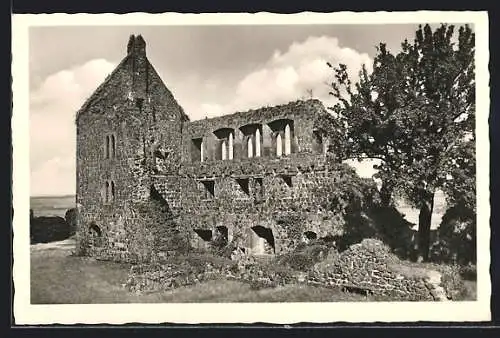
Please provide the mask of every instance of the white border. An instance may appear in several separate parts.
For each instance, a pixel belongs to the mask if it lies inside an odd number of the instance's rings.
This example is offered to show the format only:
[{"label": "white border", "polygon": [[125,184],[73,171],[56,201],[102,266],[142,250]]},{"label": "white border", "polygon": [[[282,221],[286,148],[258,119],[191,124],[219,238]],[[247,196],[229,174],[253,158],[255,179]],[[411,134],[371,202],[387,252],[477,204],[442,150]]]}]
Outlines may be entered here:
[{"label": "white border", "polygon": [[[14,313],[16,324],[70,324],[77,323],[96,324],[101,323],[118,324],[134,322],[139,323],[247,323],[262,322],[282,324],[301,322],[321,323],[338,321],[353,322],[450,321],[481,321],[490,320],[490,298],[491,290],[489,270],[490,261],[489,198],[489,142],[488,133],[489,97],[489,79],[488,16],[486,12],[421,12],[323,13],[275,14],[264,13],[250,14],[180,14],[176,13],[158,14],[135,13],[122,15],[112,14],[45,14],[13,15],[13,64],[13,115],[12,119],[13,147],[13,202],[15,210],[13,229],[14,233],[14,265],[13,270],[15,290]],[[79,26],[190,25],[224,25],[337,24],[442,23],[473,23],[476,34],[476,103],[477,166],[478,248],[478,300],[469,302],[446,302],[338,303],[254,303],[208,304],[122,304],[100,305],[30,305],[29,194],[29,103],[28,48],[29,44],[28,27],[33,26]]]}]

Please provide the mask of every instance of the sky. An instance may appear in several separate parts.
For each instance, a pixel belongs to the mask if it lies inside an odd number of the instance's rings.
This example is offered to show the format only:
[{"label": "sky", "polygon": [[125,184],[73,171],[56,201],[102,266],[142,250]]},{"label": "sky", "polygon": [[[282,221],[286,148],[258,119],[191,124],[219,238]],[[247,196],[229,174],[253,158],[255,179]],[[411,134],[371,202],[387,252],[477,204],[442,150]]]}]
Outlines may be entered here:
[{"label": "sky", "polygon": [[[379,43],[384,42],[392,52],[397,52],[403,39],[413,39],[417,25],[356,25],[195,26],[176,26],[126,27],[122,26],[82,27],[75,26],[31,27],[29,44],[30,108],[30,180],[31,196],[75,194],[76,132],[74,120],[76,112],[97,87],[126,55],[126,47],[130,34],[141,34],[146,41],[148,58],[174,96],[192,120],[222,115],[236,111],[283,103],[312,96],[330,104],[332,99],[328,94],[332,74],[326,63],[345,63],[355,78],[362,64],[366,64],[369,68]],[[356,164],[358,173],[366,178],[373,174],[372,164]]]}]

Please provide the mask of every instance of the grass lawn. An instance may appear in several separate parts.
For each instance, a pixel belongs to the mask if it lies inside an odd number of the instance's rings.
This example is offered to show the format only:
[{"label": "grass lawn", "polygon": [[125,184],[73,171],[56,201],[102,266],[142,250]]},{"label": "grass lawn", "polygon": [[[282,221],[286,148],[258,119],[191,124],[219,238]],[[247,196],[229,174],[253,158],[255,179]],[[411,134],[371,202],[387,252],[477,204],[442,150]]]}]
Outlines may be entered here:
[{"label": "grass lawn", "polygon": [[[40,304],[143,303],[230,302],[315,302],[388,300],[354,293],[347,293],[337,289],[300,285],[289,285],[281,287],[258,290],[252,290],[248,284],[235,281],[210,281],[191,286],[181,287],[169,291],[138,294],[129,291],[123,286],[127,279],[130,265],[99,261],[89,258],[70,256],[74,245],[74,241],[69,240],[61,242],[31,245],[31,304]],[[467,299],[474,300],[476,296],[476,282],[465,280],[467,291]],[[412,266],[400,273],[415,275],[422,275],[426,273],[425,269]]]},{"label": "grass lawn", "polygon": [[284,302],[365,301],[370,299],[362,295],[345,293],[335,289],[297,285],[291,285],[272,289],[252,290],[248,284],[234,281],[211,281],[192,286],[182,287],[169,291],[144,294],[137,294],[127,291],[122,285],[126,282],[130,265],[98,261],[87,258],[70,256],[74,243],[70,240],[64,242],[32,245],[31,250],[31,304],[40,304],[139,303],[178,302]]}]

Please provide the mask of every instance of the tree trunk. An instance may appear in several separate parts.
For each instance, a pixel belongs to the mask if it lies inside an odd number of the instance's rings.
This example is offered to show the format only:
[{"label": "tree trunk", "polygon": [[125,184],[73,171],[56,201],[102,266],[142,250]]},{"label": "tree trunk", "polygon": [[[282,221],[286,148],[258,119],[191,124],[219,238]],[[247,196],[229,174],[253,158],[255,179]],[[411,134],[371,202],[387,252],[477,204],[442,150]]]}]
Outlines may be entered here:
[{"label": "tree trunk", "polygon": [[434,201],[434,191],[426,190],[422,192],[422,201],[419,216],[418,239],[419,261],[428,261],[429,258],[430,240],[431,220],[433,211]]},{"label": "tree trunk", "polygon": [[393,189],[387,183],[383,182],[381,187],[380,194],[381,206],[384,207],[388,207],[391,205],[392,195]]}]

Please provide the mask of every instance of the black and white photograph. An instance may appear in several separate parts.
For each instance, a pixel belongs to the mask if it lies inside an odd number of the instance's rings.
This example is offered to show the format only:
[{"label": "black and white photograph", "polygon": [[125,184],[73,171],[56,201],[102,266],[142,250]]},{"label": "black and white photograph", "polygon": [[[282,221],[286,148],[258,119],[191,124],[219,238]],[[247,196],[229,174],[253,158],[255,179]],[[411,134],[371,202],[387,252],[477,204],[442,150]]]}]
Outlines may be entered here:
[{"label": "black and white photograph", "polygon": [[27,323],[151,323],[258,322],[281,323],[355,321],[420,321],[489,320],[490,298],[489,253],[488,16],[481,12],[234,14],[91,14],[13,15],[13,31],[14,271],[16,320]]}]

